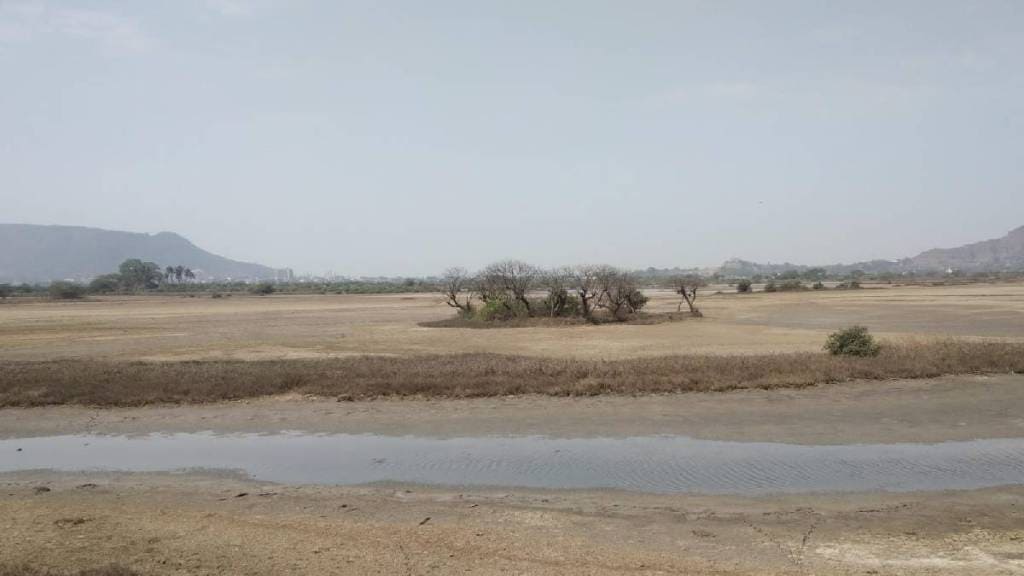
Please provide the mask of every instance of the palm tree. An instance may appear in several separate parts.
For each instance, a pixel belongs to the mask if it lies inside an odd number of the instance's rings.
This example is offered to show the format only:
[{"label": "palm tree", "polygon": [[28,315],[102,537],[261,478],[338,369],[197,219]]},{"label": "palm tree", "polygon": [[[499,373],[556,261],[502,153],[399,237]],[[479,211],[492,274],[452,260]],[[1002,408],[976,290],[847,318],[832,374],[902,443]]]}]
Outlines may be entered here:
[{"label": "palm tree", "polygon": [[174,275],[175,269],[171,266],[167,266],[165,270],[165,277],[169,280],[171,280]]},{"label": "palm tree", "polygon": [[195,275],[191,269],[189,268],[185,268],[184,273],[184,277],[188,280],[193,280],[195,279]]},{"label": "palm tree", "polygon": [[184,268],[182,265],[178,265],[175,269],[174,272],[176,279],[176,281],[180,283],[182,281],[184,272]]}]

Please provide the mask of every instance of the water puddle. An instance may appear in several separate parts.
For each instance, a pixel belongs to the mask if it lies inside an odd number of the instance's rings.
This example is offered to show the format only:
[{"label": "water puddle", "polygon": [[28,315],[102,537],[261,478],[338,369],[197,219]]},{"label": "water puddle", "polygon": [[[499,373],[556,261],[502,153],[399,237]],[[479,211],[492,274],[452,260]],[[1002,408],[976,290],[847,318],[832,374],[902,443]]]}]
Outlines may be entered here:
[{"label": "water puddle", "polygon": [[755,494],[836,491],[898,491],[964,489],[1024,483],[1024,438],[919,444],[817,446],[697,440],[678,436],[564,439],[541,437],[489,437],[442,439],[409,436],[280,434],[272,435],[219,435],[199,433],[137,436],[82,435],[0,440],[0,472],[46,469],[62,470],[175,471],[206,469],[241,471],[257,480],[294,484],[354,485],[385,481],[441,485],[549,488],[605,488],[664,493]]}]

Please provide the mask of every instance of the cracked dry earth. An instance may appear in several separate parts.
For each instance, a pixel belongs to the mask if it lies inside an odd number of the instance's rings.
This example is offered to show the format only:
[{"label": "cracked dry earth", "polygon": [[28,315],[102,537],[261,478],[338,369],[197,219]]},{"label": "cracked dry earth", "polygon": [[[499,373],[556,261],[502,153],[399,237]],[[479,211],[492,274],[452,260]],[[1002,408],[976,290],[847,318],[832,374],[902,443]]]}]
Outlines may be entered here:
[{"label": "cracked dry earth", "polygon": [[257,483],[225,475],[131,474],[23,472],[5,475],[0,483],[0,556],[5,562],[57,568],[101,566],[115,560],[144,574],[854,574],[1024,574],[1024,487],[955,492],[747,497],[645,495],[606,491],[462,490],[393,485],[368,487],[292,487]]}]

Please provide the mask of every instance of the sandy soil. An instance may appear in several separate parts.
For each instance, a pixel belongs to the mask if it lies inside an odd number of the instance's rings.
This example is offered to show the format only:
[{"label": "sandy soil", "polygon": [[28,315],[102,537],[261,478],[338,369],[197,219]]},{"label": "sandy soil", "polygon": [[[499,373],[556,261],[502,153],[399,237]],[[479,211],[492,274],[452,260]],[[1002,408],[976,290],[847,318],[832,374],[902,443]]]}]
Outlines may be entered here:
[{"label": "sandy soil", "polygon": [[543,435],[559,437],[622,436],[673,434],[708,439],[811,444],[930,442],[1002,437],[1024,437],[1024,375],[943,377],[938,379],[834,384],[803,389],[755,390],[632,397],[607,396],[583,398],[520,397],[455,400],[382,400],[351,402],[289,396],[207,405],[96,409],[76,406],[0,410],[0,438],[82,433],[123,434],[206,431],[268,433],[290,430],[329,433],[368,433],[446,437],[489,435]]},{"label": "sandy soil", "polygon": [[1024,569],[1024,489],[1017,487],[964,492],[744,498],[639,495],[615,492],[463,491],[402,487],[343,488],[327,487],[282,487],[226,478],[194,476],[30,473],[0,477],[0,559],[51,567],[91,567],[115,561],[148,574],[609,574],[977,574],[1021,574]]},{"label": "sandy soil", "polygon": [[[590,358],[622,358],[684,353],[742,354],[819,350],[827,332],[854,323],[863,323],[884,337],[953,336],[1024,341],[1024,283],[938,287],[897,287],[844,291],[737,295],[712,293],[700,299],[706,318],[648,326],[589,326],[476,330],[420,327],[419,322],[444,318],[453,313],[433,295],[236,296],[222,299],[151,296],[104,298],[80,302],[19,302],[0,305],[0,359],[27,360],[66,358],[178,360],[208,358],[294,358],[372,354],[483,352]],[[652,290],[651,312],[676,310],[676,296],[668,292]]]}]

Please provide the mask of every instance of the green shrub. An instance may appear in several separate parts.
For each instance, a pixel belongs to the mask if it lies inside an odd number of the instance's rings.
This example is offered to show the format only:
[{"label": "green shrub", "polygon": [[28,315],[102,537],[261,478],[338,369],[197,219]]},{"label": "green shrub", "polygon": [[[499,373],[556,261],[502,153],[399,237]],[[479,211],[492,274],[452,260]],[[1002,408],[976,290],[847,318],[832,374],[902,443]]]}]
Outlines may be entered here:
[{"label": "green shrub", "polygon": [[[575,295],[566,293],[558,294],[553,298],[550,294],[547,298],[536,300],[531,300],[531,305],[534,316],[559,317],[575,317],[583,315],[579,298]],[[553,313],[552,309],[553,305],[557,308]]]},{"label": "green shrub", "polygon": [[512,317],[513,315],[503,300],[496,299],[492,299],[484,302],[482,306],[475,312],[475,319],[487,321],[508,319]]},{"label": "green shrub", "polygon": [[737,281],[736,288],[737,293],[750,293],[752,290],[752,281],[745,279]]},{"label": "green shrub", "polygon": [[812,287],[815,290],[821,290],[825,289],[825,285],[822,282],[818,281],[813,284]]},{"label": "green shrub", "polygon": [[833,355],[839,355],[865,357],[879,355],[880,347],[869,333],[867,328],[862,326],[854,326],[832,333],[828,338],[824,348]]},{"label": "green shrub", "polygon": [[787,280],[778,285],[778,291],[800,291],[807,290],[807,288],[801,281],[797,280]]},{"label": "green shrub", "polygon": [[631,313],[637,313],[649,302],[649,298],[643,294],[640,290],[637,289],[630,292],[627,298],[627,305],[629,308]]},{"label": "green shrub", "polygon": [[58,281],[50,284],[48,291],[50,298],[57,300],[63,300],[80,299],[84,296],[86,291],[84,287],[74,282]]},{"label": "green shrub", "polygon": [[776,282],[770,281],[765,284],[764,288],[764,292],[771,293],[777,292],[778,288],[775,283]]},{"label": "green shrub", "polygon": [[855,289],[860,289],[862,286],[858,281],[854,280],[853,281],[843,282],[837,285],[836,289],[842,290]]},{"label": "green shrub", "polygon": [[276,290],[275,286],[268,282],[262,282],[251,288],[251,292],[254,294],[263,296],[273,294]]},{"label": "green shrub", "polygon": [[93,293],[111,293],[120,289],[122,283],[120,274],[107,274],[98,277],[91,281],[89,285],[89,291]]}]

